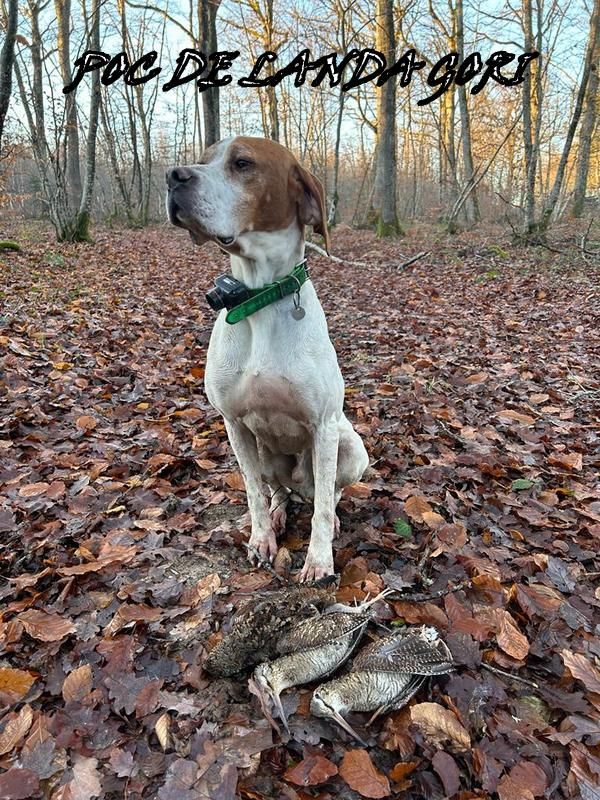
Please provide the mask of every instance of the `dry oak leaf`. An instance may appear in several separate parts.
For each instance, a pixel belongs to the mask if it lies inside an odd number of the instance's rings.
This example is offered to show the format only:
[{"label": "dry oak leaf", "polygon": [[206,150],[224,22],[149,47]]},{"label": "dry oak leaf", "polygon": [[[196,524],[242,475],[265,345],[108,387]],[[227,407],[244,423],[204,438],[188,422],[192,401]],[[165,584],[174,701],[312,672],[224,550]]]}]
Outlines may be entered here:
[{"label": "dry oak leaf", "polygon": [[504,409],[496,414],[496,416],[502,419],[506,419],[519,422],[525,425],[530,425],[535,422],[535,418],[525,414],[509,409]]},{"label": "dry oak leaf", "polygon": [[499,646],[503,651],[516,660],[523,660],[529,654],[529,643],[525,635],[521,633],[510,613],[504,610],[498,610],[499,620],[500,624],[496,639]]},{"label": "dry oak leaf", "polygon": [[338,774],[338,767],[326,758],[320,755],[308,755],[302,761],[287,770],[284,775],[284,779],[289,782],[299,786],[313,786],[323,783]]},{"label": "dry oak leaf", "polygon": [[470,747],[471,743],[470,736],[454,714],[437,703],[426,702],[410,707],[411,722],[418,727],[423,735],[430,743],[441,746],[448,741],[456,751],[463,751]]},{"label": "dry oak leaf", "polygon": [[155,732],[161,746],[165,751],[169,746],[169,734],[171,722],[171,718],[168,712],[164,712],[157,720],[155,724]]},{"label": "dry oak leaf", "polygon": [[583,655],[570,652],[569,650],[563,649],[561,653],[564,663],[574,677],[582,682],[590,692],[600,693],[600,671]]},{"label": "dry oak leaf", "polygon": [[28,732],[31,726],[33,718],[33,713],[30,705],[25,705],[18,714],[16,714],[9,719],[0,735],[0,756],[10,752],[16,745]]},{"label": "dry oak leaf", "polygon": [[223,477],[226,483],[231,489],[245,491],[245,485],[243,477],[239,471],[234,471],[227,474]]},{"label": "dry oak leaf", "polygon": [[367,751],[362,749],[353,749],[346,752],[340,765],[339,774],[351,789],[355,790],[364,797],[371,798],[383,798],[389,796],[391,791],[388,778],[376,769]]},{"label": "dry oak leaf", "polygon": [[499,800],[534,800],[534,794],[528,789],[512,779],[509,775],[504,775],[498,783],[497,790]]},{"label": "dry oak leaf", "polygon": [[537,764],[531,761],[523,761],[516,764],[510,771],[509,776],[512,781],[531,792],[536,797],[544,795],[548,783],[546,774],[542,768]]},{"label": "dry oak leaf", "polygon": [[424,514],[429,514],[434,513],[432,507],[424,497],[416,495],[414,495],[407,498],[404,505],[404,512],[414,521],[420,523],[424,523]]},{"label": "dry oak leaf", "polygon": [[18,616],[17,618],[31,637],[42,641],[51,642],[59,641],[76,630],[75,626],[72,622],[57,615],[34,609],[29,609]]},{"label": "dry oak leaf", "polygon": [[100,776],[97,769],[98,759],[91,757],[76,756],[73,768],[73,777],[69,785],[71,792],[71,800],[89,800],[100,795],[102,791]]},{"label": "dry oak leaf", "polygon": [[432,765],[442,782],[446,796],[451,797],[459,791],[460,787],[460,776],[458,767],[453,757],[444,751],[438,749],[432,760]]},{"label": "dry oak leaf", "polygon": [[64,681],[62,689],[63,699],[67,702],[77,701],[81,702],[84,698],[88,696],[92,688],[92,668],[90,664],[85,664],[75,669],[68,674]]},{"label": "dry oak leaf", "polygon": [[45,493],[48,489],[50,484],[46,482],[39,482],[35,483],[27,484],[20,488],[19,492],[19,496],[24,497],[33,497],[41,495]]},{"label": "dry oak leaf", "polygon": [[68,567],[63,567],[57,570],[60,575],[67,576],[86,574],[90,572],[98,572],[109,566],[130,561],[137,553],[137,549],[135,545],[114,548],[115,552],[104,556],[100,556],[98,559],[88,562]]},{"label": "dry oak leaf", "polygon": [[94,430],[97,426],[98,422],[95,418],[89,415],[81,415],[76,421],[76,425],[80,430],[87,431],[85,432]]},{"label": "dry oak leaf", "polygon": [[0,668],[0,696],[5,695],[9,695],[14,701],[21,700],[28,692],[36,678],[27,671],[11,668]]},{"label": "dry oak leaf", "polygon": [[12,767],[9,770],[0,775],[0,797],[3,800],[30,800],[39,795],[39,778],[32,770]]},{"label": "dry oak leaf", "polygon": [[422,515],[423,522],[432,530],[436,530],[441,526],[445,524],[446,520],[439,513],[432,511],[424,511]]},{"label": "dry oak leaf", "polygon": [[581,471],[583,468],[582,453],[576,453],[569,454],[565,453],[556,453],[549,456],[547,460],[549,464],[561,467],[568,470]]},{"label": "dry oak leaf", "polygon": [[188,605],[194,607],[208,598],[221,586],[221,581],[218,573],[212,573],[202,578],[193,586],[185,589],[180,599],[180,603],[183,607]]}]

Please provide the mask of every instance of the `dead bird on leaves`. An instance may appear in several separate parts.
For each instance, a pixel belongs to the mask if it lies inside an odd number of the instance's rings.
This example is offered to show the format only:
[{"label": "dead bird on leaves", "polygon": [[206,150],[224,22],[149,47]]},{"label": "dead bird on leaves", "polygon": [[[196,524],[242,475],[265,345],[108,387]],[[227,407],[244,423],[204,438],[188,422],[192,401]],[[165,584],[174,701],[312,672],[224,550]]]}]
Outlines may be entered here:
[{"label": "dead bird on leaves", "polygon": [[338,580],[337,576],[328,576],[317,581],[310,586],[296,586],[271,592],[245,608],[234,618],[231,631],[209,654],[203,665],[205,670],[217,677],[229,677],[276,657],[280,652],[277,646],[280,639],[294,624],[317,616],[327,608],[334,605]]},{"label": "dead bird on leaves", "polygon": [[444,674],[454,670],[453,656],[434,628],[425,626],[419,631],[395,632],[378,639],[357,655],[349,673],[320,686],[314,692],[310,706],[311,714],[333,720],[363,745],[367,746],[342,715],[352,711],[363,712],[375,711],[367,725],[382,713],[401,708],[416,693],[428,676]]},{"label": "dead bird on leaves", "polygon": [[373,615],[372,606],[394,590],[386,589],[373,598],[353,607],[342,604],[332,605],[321,615],[297,623],[278,640],[277,649],[281,657],[269,662],[260,664],[255,670],[253,683],[267,717],[271,721],[265,700],[270,697],[288,733],[289,729],[280,698],[281,692],[290,687],[307,683],[328,676],[343,664],[354,650]]}]

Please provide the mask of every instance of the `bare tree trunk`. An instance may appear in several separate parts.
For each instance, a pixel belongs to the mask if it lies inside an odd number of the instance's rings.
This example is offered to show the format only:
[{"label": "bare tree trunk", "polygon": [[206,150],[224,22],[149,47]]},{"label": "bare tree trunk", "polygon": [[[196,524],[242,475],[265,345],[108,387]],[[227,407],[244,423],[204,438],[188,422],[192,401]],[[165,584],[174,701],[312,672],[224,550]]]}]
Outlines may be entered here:
[{"label": "bare tree trunk", "polygon": [[541,217],[534,230],[543,234],[547,231],[558,200],[562,186],[568,159],[578,123],[581,116],[585,96],[592,67],[594,54],[598,45],[600,34],[600,0],[594,0],[593,10],[590,22],[590,29],[583,72],[575,103],[573,114],[568,130],[555,178],[550,194],[542,212]]},{"label": "bare tree trunk", "polygon": [[[377,116],[377,158],[375,200],[374,207],[378,210],[377,231],[378,237],[396,236],[403,234],[397,216],[396,182],[397,176],[396,153],[396,81],[391,79],[378,89]],[[376,25],[376,49],[384,54],[388,64],[395,63],[395,37],[393,11],[393,0],[377,0]]]},{"label": "bare tree trunk", "polygon": [[[65,134],[66,162],[66,176],[69,202],[73,210],[77,209],[82,191],[79,145],[79,129],[76,96],[78,92],[74,91],[65,96],[65,113],[66,121]],[[59,63],[63,85],[68,85],[72,82],[70,47],[71,0],[55,0],[55,11],[58,24],[58,51]]]},{"label": "bare tree trunk", "polygon": [[338,106],[334,150],[333,183],[330,203],[328,225],[333,226],[339,222],[339,212],[338,208],[339,200],[339,175],[340,155],[341,131],[344,108],[345,95],[340,88],[338,99]]},{"label": "bare tree trunk", "polygon": [[582,119],[580,132],[573,199],[572,215],[577,218],[582,216],[584,208],[590,161],[591,146],[596,122],[596,112],[600,96],[598,90],[600,83],[600,45],[596,41],[596,50],[593,58],[587,91],[585,108]]},{"label": "bare tree trunk", "polygon": [[[89,229],[93,190],[96,171],[96,146],[99,110],[101,100],[100,89],[100,73],[97,69],[91,76],[91,92],[87,138],[85,168],[85,177],[75,227],[75,241],[90,241]],[[100,0],[92,0],[90,48],[95,51],[100,51]]]},{"label": "bare tree trunk", "polygon": [[[461,121],[463,162],[464,170],[464,177],[467,185],[472,184],[474,180],[474,171],[472,151],[470,117],[467,99],[467,93],[466,84],[458,86],[458,98]],[[459,56],[459,64],[464,61],[464,29],[463,0],[456,0],[455,14],[456,18],[456,43]],[[480,211],[475,188],[468,194],[465,204],[465,209],[467,224],[471,225],[475,222],[480,221]]]},{"label": "bare tree trunk", "polygon": [[[220,0],[198,0],[199,4],[200,30],[200,50],[207,54],[217,51],[216,17],[219,8]],[[218,87],[212,87],[203,92],[204,147],[206,148],[220,139],[220,114],[219,91]]]},{"label": "bare tree trunk", "polygon": [[[532,231],[535,225],[535,184],[538,147],[534,147],[532,115],[532,91],[531,72],[528,68],[525,73],[522,91],[523,113],[523,126],[524,148],[526,181],[525,182],[525,231]],[[524,51],[529,52],[533,51],[532,6],[531,0],[523,0]],[[540,113],[539,107],[536,112]]]},{"label": "bare tree trunk", "polygon": [[0,52],[0,151],[1,153],[2,135],[11,95],[13,66],[14,58],[14,49],[17,30],[18,12],[18,0],[9,0],[8,5],[8,11],[6,31],[4,43]]}]

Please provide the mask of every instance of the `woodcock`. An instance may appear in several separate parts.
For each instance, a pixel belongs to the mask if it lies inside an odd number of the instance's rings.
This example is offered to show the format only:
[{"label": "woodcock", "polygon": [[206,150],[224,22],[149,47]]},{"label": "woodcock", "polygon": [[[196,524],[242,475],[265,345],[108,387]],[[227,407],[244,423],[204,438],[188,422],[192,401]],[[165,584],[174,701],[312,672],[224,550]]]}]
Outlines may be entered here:
[{"label": "woodcock", "polygon": [[266,709],[265,696],[271,699],[285,727],[290,732],[280,698],[281,692],[290,687],[307,683],[328,676],[344,663],[354,650],[372,616],[372,606],[393,590],[384,590],[379,595],[354,607],[338,604],[331,605],[322,615],[304,620],[296,624],[278,640],[277,649],[282,656],[269,663],[261,663],[254,672],[255,685],[262,694],[261,703]]},{"label": "woodcock", "polygon": [[454,669],[452,655],[434,628],[424,627],[418,632],[395,632],[378,639],[357,655],[349,673],[320,686],[315,691],[311,701],[310,710],[314,715],[331,719],[336,722],[364,746],[367,746],[342,715],[352,711],[363,712],[375,711],[368,724],[380,714],[403,707],[418,690],[428,676],[448,673]]},{"label": "woodcock", "polygon": [[234,619],[231,632],[210,652],[203,666],[206,671],[218,677],[228,677],[249,669],[280,654],[277,645],[283,634],[300,621],[316,617],[327,608],[335,604],[335,594],[337,587],[337,578],[333,575],[315,582],[312,586],[299,586],[275,591],[238,613]]}]

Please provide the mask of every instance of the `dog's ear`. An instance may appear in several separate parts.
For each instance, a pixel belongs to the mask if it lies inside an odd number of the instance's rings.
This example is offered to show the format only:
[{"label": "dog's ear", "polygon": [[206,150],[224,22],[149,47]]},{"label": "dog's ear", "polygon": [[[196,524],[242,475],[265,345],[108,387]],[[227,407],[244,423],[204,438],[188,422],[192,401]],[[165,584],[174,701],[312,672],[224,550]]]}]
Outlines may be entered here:
[{"label": "dog's ear", "polygon": [[321,182],[311,173],[296,163],[294,167],[293,177],[296,185],[298,216],[301,223],[305,225],[312,225],[315,231],[323,237],[327,253],[329,253],[330,247],[329,231],[327,226],[326,207],[324,192]]}]

